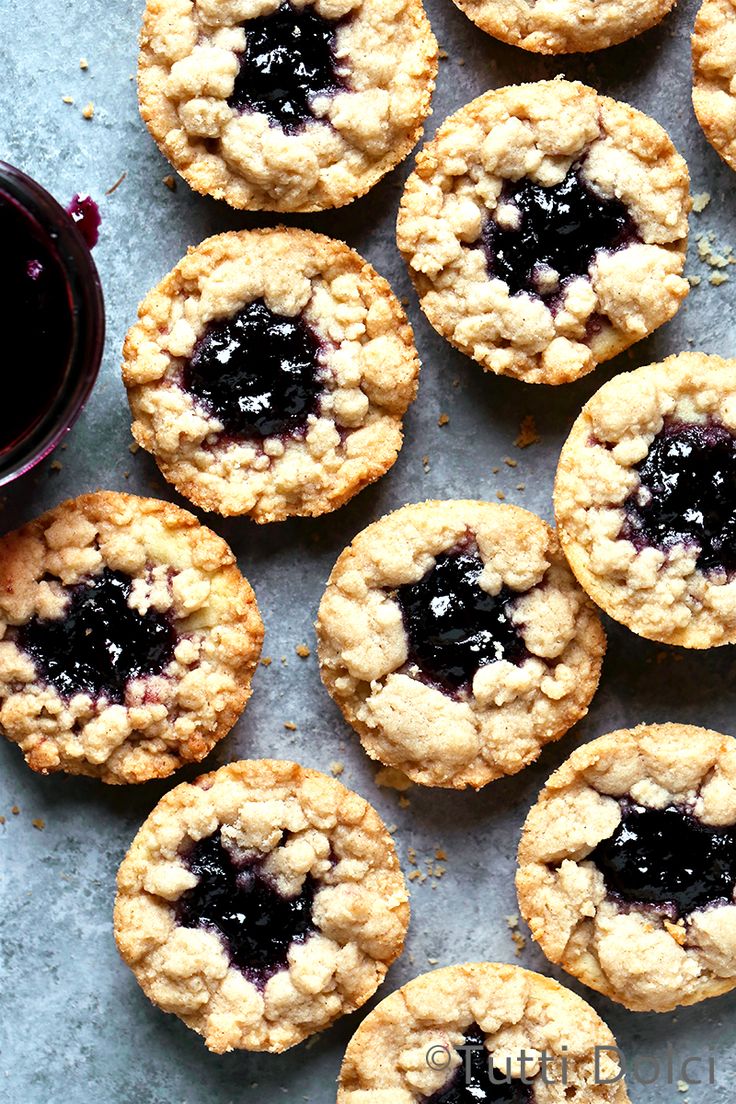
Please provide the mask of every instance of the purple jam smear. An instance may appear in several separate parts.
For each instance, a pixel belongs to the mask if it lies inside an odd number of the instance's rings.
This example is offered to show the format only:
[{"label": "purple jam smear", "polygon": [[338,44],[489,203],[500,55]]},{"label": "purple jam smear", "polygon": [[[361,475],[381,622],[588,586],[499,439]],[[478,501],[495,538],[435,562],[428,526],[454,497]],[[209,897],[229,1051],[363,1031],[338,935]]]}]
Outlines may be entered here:
[{"label": "purple jam smear", "polygon": [[95,201],[88,195],[75,194],[66,208],[67,212],[75,223],[82,234],[88,247],[92,250],[99,240],[99,232],[101,224],[101,217],[99,207]]},{"label": "purple jam smear", "polygon": [[311,915],[316,883],[307,875],[300,893],[293,897],[285,897],[278,890],[272,878],[263,868],[263,859],[236,861],[223,844],[219,830],[214,834],[195,843],[185,857],[186,866],[199,880],[197,885],[183,894],[177,903],[176,922],[182,927],[212,930],[223,940],[233,965],[258,987],[263,988],[270,977],[286,967],[290,947],[304,942],[316,929]]},{"label": "purple jam smear", "polygon": [[322,18],[311,6],[297,9],[284,2],[274,13],[245,22],[246,42],[229,105],[240,111],[249,110],[266,114],[271,122],[291,134],[314,117],[311,104],[318,95],[333,95],[346,88],[336,53],[336,31],[340,22]]},{"label": "purple jam smear", "polygon": [[160,674],[172,658],[177,639],[176,631],[168,617],[152,609],[141,615],[128,604],[133,582],[126,574],[105,568],[101,573],[72,588],[69,601],[63,616],[57,619],[34,618],[18,630],[16,644],[33,660],[40,678],[54,687],[62,697],[69,698],[79,692],[114,703],[124,703],[128,681],[143,676]]},{"label": "purple jam smear", "polygon": [[425,1100],[425,1104],[484,1104],[488,1102],[507,1104],[531,1104],[533,1098],[531,1086],[518,1079],[506,1078],[501,1071],[496,1071],[492,1080],[488,1052],[484,1044],[484,1034],[476,1023],[465,1032],[464,1045],[472,1049],[459,1052],[462,1064],[455,1069],[448,1084]]},{"label": "purple jam smear", "polygon": [[647,455],[636,467],[641,485],[625,502],[626,518],[618,538],[631,541],[638,550],[650,546],[666,552],[677,546],[693,546],[698,549],[697,566],[702,571],[724,571],[729,574],[736,572],[736,437],[724,426],[715,420],[701,425],[668,420],[650,446]]},{"label": "purple jam smear", "polygon": [[52,238],[43,227],[10,197],[0,191],[0,239],[2,243],[0,290],[6,323],[3,336],[5,373],[3,409],[0,421],[0,453],[15,446],[35,429],[53,405],[69,371],[74,329],[72,299],[65,272]]},{"label": "purple jam smear", "polygon": [[523,638],[510,616],[518,594],[506,587],[496,595],[490,595],[477,582],[485,567],[480,555],[470,548],[460,548],[439,556],[428,573],[418,582],[399,586],[395,596],[401,609],[409,642],[409,661],[417,666],[428,679],[451,693],[470,686],[479,667],[504,659],[519,665],[529,656]]},{"label": "purple jam smear", "polygon": [[[527,178],[505,184],[498,203],[514,206],[520,214],[518,229],[503,228],[491,216],[485,223],[482,238],[489,276],[503,280],[508,286],[511,295],[524,293],[545,299],[554,298],[566,280],[588,274],[590,266],[599,250],[613,251],[640,239],[632,218],[625,205],[618,200],[600,196],[584,181],[580,164],[573,166],[560,184],[545,188]],[[545,270],[553,269],[559,278],[559,284],[547,289],[542,281]]]},{"label": "purple jam smear", "polygon": [[294,436],[305,430],[309,416],[317,412],[323,390],[320,341],[301,316],[290,318],[273,313],[262,300],[249,304],[231,318],[211,324],[197,346],[183,373],[183,385],[207,410],[221,421],[226,433],[239,437]]},{"label": "purple jam smear", "polygon": [[685,809],[672,805],[660,810],[641,806],[628,797],[620,800],[621,822],[611,837],[600,842],[588,857],[600,870],[610,893],[624,902],[664,906],[677,919],[709,906],[733,901],[736,884],[736,826],[716,827],[705,825]]}]

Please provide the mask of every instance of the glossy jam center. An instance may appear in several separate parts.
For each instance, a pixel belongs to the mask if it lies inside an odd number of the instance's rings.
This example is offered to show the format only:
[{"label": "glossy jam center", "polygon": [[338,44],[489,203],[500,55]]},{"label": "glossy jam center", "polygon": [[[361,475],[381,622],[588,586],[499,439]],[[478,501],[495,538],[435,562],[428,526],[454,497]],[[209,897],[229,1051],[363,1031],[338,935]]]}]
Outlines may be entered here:
[{"label": "glossy jam center", "polygon": [[625,800],[621,802],[622,819],[613,836],[599,843],[589,857],[603,874],[608,890],[625,901],[674,907],[678,917],[684,917],[693,911],[724,900],[732,901],[736,884],[736,827],[714,828],[704,824],[682,809],[673,805],[661,810],[648,808]]},{"label": "glossy jam center", "polygon": [[296,943],[303,943],[315,929],[311,911],[316,886],[310,876],[306,877],[301,893],[294,897],[285,897],[277,889],[272,879],[262,868],[262,860],[237,862],[223,845],[220,831],[196,843],[185,857],[188,869],[200,879],[197,885],[183,894],[177,905],[176,921],[183,927],[215,930],[223,940],[233,964],[261,988],[273,974],[286,967],[289,948]]},{"label": "glossy jam center", "polygon": [[667,551],[678,545],[695,546],[699,549],[697,564],[701,571],[724,570],[729,573],[736,570],[736,437],[720,423],[712,422],[702,425],[670,421],[653,441],[645,458],[637,467],[641,487],[625,502],[626,520],[619,536],[632,541],[638,549],[649,546]]},{"label": "glossy jam center", "polygon": [[177,635],[169,618],[152,609],[141,615],[128,604],[133,582],[127,575],[105,568],[100,574],[72,589],[67,608],[61,618],[44,620],[35,617],[17,632],[17,645],[31,657],[41,678],[53,686],[64,698],[84,693],[116,703],[124,702],[127,683],[137,677],[159,674],[172,658]]},{"label": "glossy jam center", "polygon": [[51,237],[13,200],[0,191],[0,309],[3,322],[3,362],[5,366],[3,389],[2,417],[0,421],[0,453],[10,448],[31,433],[51,407],[69,371],[74,329],[71,297],[64,270]]},{"label": "glossy jam center", "polygon": [[233,92],[228,102],[233,108],[265,113],[272,122],[288,132],[295,131],[313,117],[312,102],[317,95],[333,95],[345,87],[335,52],[337,23],[321,17],[311,5],[297,9],[285,2],[271,14],[245,22],[246,42]]},{"label": "glossy jam center", "polygon": [[438,557],[430,571],[416,583],[402,585],[396,592],[409,642],[409,659],[431,680],[452,691],[469,685],[480,667],[502,659],[519,665],[528,655],[521,633],[511,620],[510,613],[516,594],[505,587],[495,596],[480,588],[478,580],[484,569],[483,561],[475,550],[454,550]]},{"label": "glossy jam center", "polygon": [[464,1044],[468,1049],[460,1052],[461,1064],[454,1072],[449,1083],[435,1094],[425,1100],[425,1104],[483,1104],[487,1102],[502,1102],[506,1104],[530,1104],[532,1097],[531,1086],[518,1079],[508,1078],[500,1071],[495,1071],[492,1078],[488,1052],[484,1044],[484,1036],[478,1025],[472,1025],[465,1034]]},{"label": "glossy jam center", "polygon": [[512,295],[523,292],[548,298],[559,292],[560,284],[568,278],[588,275],[590,265],[599,250],[614,250],[637,239],[636,229],[626,207],[620,201],[597,195],[581,176],[580,166],[573,166],[560,184],[544,187],[527,178],[505,184],[498,206],[506,213],[501,226],[494,215],[485,223],[482,240],[486,255],[489,276],[505,281]]},{"label": "glossy jam center", "polygon": [[184,373],[184,385],[223,425],[225,432],[244,437],[265,437],[298,433],[306,427],[309,415],[317,412],[319,397],[323,390],[319,340],[301,316],[291,318],[275,314],[260,300],[249,304],[231,318],[211,325],[198,343]]}]

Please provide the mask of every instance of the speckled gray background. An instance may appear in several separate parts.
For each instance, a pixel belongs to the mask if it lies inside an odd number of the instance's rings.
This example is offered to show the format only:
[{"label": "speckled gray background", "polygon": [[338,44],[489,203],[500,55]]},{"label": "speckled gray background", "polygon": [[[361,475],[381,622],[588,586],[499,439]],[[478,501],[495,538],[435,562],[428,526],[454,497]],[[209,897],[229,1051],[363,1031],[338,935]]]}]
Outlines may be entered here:
[{"label": "speckled gray background", "polygon": [[[395,210],[408,162],[363,199],[341,211],[291,221],[343,237],[371,260],[401,296],[407,294],[423,366],[419,398],[407,418],[405,447],[392,473],[333,516],[263,529],[243,520],[207,519],[232,545],[258,596],[268,631],[264,651],[274,663],[257,671],[253,699],[237,728],[208,759],[207,767],[250,755],[291,757],[326,771],[335,759],[345,763],[344,781],[372,800],[395,830],[403,862],[411,845],[422,859],[444,847],[447,873],[412,887],[413,916],[406,952],[391,972],[380,996],[427,968],[470,959],[518,960],[505,917],[517,911],[512,881],[518,827],[547,774],[579,743],[619,725],[674,719],[736,732],[736,653],[686,654],[644,642],[612,625],[602,685],[585,722],[523,774],[474,794],[411,790],[409,808],[373,783],[373,768],[321,687],[314,657],[297,658],[295,645],[313,642],[312,623],[326,576],[341,548],[369,521],[406,502],[429,496],[505,497],[550,518],[553,473],[560,445],[581,404],[614,372],[689,347],[727,355],[736,353],[733,281],[714,288],[692,242],[689,272],[704,277],[676,319],[626,357],[576,384],[552,390],[489,377],[437,337],[420,315],[392,239]],[[38,777],[26,769],[17,750],[0,740],[2,839],[2,1032],[0,1098],[12,1104],[275,1104],[285,1099],[330,1104],[343,1049],[363,1014],[351,1015],[321,1037],[284,1055],[209,1055],[197,1036],[150,1005],[114,951],[111,914],[115,870],[139,824],[174,780],[115,790],[86,780]],[[55,459],[11,488],[4,500],[0,526],[6,529],[71,495],[101,487],[175,498],[146,454],[131,455],[127,406],[119,374],[119,350],[140,298],[178,259],[188,245],[225,228],[269,224],[193,194],[181,182],[174,194],[161,181],[169,171],[138,117],[133,80],[141,0],[0,0],[0,156],[27,170],[64,202],[75,191],[89,191],[102,202],[103,229],[96,255],[107,299],[108,337],[103,370],[90,404]],[[539,59],[484,37],[448,0],[428,0],[429,15],[444,51],[429,134],[450,111],[490,87],[565,72],[648,111],[667,127],[692,168],[693,190],[713,196],[704,213],[693,217],[693,236],[710,230],[726,246],[736,215],[735,178],[706,144],[691,112],[689,35],[697,4],[684,2],[657,30],[591,58]],[[665,1057],[670,1042],[678,1059],[715,1058],[716,1086],[693,1084],[684,1096],[665,1077],[649,1087],[632,1080],[630,1094],[637,1104],[724,1104],[732,1099],[736,1065],[736,994],[667,1016],[631,1014],[573,984],[610,1023],[627,1055]],[[533,413],[542,441],[522,452],[513,446],[520,419]],[[536,948],[527,946],[518,961],[553,974]],[[126,179],[110,197],[103,194],[125,171]],[[84,120],[80,110],[91,100],[95,118]]]}]

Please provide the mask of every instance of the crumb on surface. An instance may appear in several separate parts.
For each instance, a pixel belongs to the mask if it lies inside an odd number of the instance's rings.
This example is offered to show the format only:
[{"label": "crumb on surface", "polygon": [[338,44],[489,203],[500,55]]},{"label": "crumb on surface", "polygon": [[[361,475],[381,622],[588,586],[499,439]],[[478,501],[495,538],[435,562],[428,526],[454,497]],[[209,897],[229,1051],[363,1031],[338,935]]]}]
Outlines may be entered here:
[{"label": "crumb on surface", "polygon": [[443,412],[439,415],[437,423],[439,427],[443,427],[449,423],[449,415]]},{"label": "crumb on surface", "polygon": [[308,658],[311,654],[310,648],[304,643],[295,646],[295,651],[298,656],[302,658]]},{"label": "crumb on surface", "polygon": [[497,498],[501,501],[504,501],[506,497],[505,493],[501,490],[497,490],[496,493]]},{"label": "crumb on surface", "polygon": [[283,726],[285,730],[294,731],[297,729],[297,725],[292,722],[284,722]]},{"label": "crumb on surface", "polygon": [[[108,196],[112,195],[120,186],[123,183],[127,176],[127,171],[123,171],[122,173],[115,182],[110,188],[106,190],[105,195]],[[136,441],[136,448],[140,447]],[[132,452],[132,446],[130,446],[131,450]]]},{"label": "crumb on surface", "polygon": [[19,815],[21,811],[19,805],[15,805],[11,807],[11,813],[15,816]]},{"label": "crumb on surface", "polygon": [[62,97],[62,102],[65,104],[69,105],[73,105],[74,101],[72,97],[69,95],[65,95],[63,96]]},{"label": "crumb on surface", "polygon": [[713,272],[709,278],[709,283],[714,286],[719,286],[729,281],[729,277],[726,273],[720,272]]},{"label": "crumb on surface", "polygon": [[520,424],[518,434],[514,442],[515,446],[522,449],[539,442],[540,438],[537,432],[536,424],[534,416],[530,414],[523,417]]},{"label": "crumb on surface", "polygon": [[503,457],[503,463],[512,468],[516,468],[518,461],[510,457]]},{"label": "crumb on surface", "polygon": [[262,657],[260,661],[262,666],[269,667],[272,663],[272,659],[269,655],[264,657]]},{"label": "crumb on surface", "polygon": [[82,110],[82,115],[84,119],[89,120],[93,119],[95,112],[95,108],[92,100],[86,104]]},{"label": "crumb on surface", "polygon": [[698,193],[693,196],[693,201],[692,210],[696,213],[700,213],[707,207],[711,200],[711,195],[707,191],[702,193]]},{"label": "crumb on surface", "polygon": [[34,828],[38,830],[44,830],[45,826],[45,821],[41,818],[34,818],[31,823]]},{"label": "crumb on surface", "polygon": [[176,178],[171,174],[167,174],[169,175],[164,176],[162,181],[165,186],[172,192],[176,191]]},{"label": "crumb on surface", "polygon": [[330,764],[330,771],[334,777],[338,777],[343,774],[344,770],[345,770],[344,763],[338,760],[333,760]]}]

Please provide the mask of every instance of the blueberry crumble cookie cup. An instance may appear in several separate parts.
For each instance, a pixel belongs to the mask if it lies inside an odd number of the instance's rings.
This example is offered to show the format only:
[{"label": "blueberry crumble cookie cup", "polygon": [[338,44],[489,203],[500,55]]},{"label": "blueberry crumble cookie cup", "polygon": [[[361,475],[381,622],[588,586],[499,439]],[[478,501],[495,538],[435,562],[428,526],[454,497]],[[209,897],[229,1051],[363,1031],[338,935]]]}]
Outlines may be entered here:
[{"label": "blueberry crumble cookie cup", "polygon": [[528,816],[521,838],[517,884],[520,908],[535,939],[549,959],[592,988],[636,1011],[668,1011],[728,992],[736,987],[736,740],[689,724],[660,724],[613,732],[579,748],[552,776]]},{"label": "blueberry crumble cookie cup", "polygon": [[458,7],[482,30],[502,41],[534,53],[553,54],[596,51],[625,41],[649,29],[661,21],[673,7],[675,0],[587,0],[536,0],[454,0]]},{"label": "blueberry crumble cookie cup", "polygon": [[409,154],[422,133],[436,79],[438,48],[420,0],[148,0],[143,22],[138,73],[139,103],[142,117],[164,155],[192,188],[242,209],[304,212],[339,207],[362,195]]},{"label": "blueberry crumble cookie cup", "polygon": [[503,1101],[507,1104],[556,1104],[572,1098],[579,1104],[625,1104],[629,1102],[614,1036],[604,1022],[585,1001],[553,980],[517,966],[491,963],[470,963],[442,968],[417,977],[381,1001],[363,1021],[347,1047],[340,1074],[337,1104],[477,1104]]},{"label": "blueberry crumble cookie cup", "polygon": [[553,530],[538,517],[518,507],[474,501],[431,501],[402,508],[367,527],[339,557],[318,610],[317,633],[322,680],[371,757],[400,770],[420,785],[480,788],[503,775],[514,774],[536,759],[545,743],[558,739],[585,714],[597,687],[606,640],[598,616],[569,571]]},{"label": "blueberry crumble cookie cup", "polygon": [[239,571],[229,546],[187,512],[171,504],[121,493],[99,492],[68,501],[0,540],[0,730],[21,748],[29,767],[44,774],[57,771],[94,776],[108,783],[138,782],[166,776],[184,763],[199,761],[229,732],[249,699],[251,677],[260,653],[264,629],[252,589]]},{"label": "blueberry crumble cookie cup", "polygon": [[164,476],[195,505],[227,515],[247,514],[257,522],[278,521],[293,515],[315,516],[335,509],[392,467],[402,443],[402,417],[416,394],[419,362],[407,316],[385,280],[346,244],[305,230],[282,228],[225,233],[206,240],[190,252],[139,306],[139,321],[125,338],[123,374],[133,415],[132,433],[141,446],[153,454]]},{"label": "blueberry crumble cookie cup", "polygon": [[290,762],[264,760],[235,763],[175,788],[160,801],[141,828],[119,870],[114,932],[119,951],[149,999],[202,1035],[209,1050],[220,1053],[235,1049],[281,1052],[363,1005],[373,994],[402,949],[409,918],[408,896],[392,839],[373,807],[334,779]]},{"label": "blueberry crumble cookie cup", "polygon": [[615,377],[603,386],[582,409],[561,452],[555,484],[554,498],[559,537],[571,567],[586,592],[611,616],[644,638],[691,648],[706,648],[736,642],[736,361],[698,353],[684,353]]},{"label": "blueberry crumble cookie cup", "polygon": [[708,141],[731,168],[736,170],[736,3],[732,0],[705,0],[697,14],[692,41],[694,81],[693,102],[696,115]]},{"label": "blueberry crumble cookie cup", "polygon": [[690,285],[683,278],[690,206],[688,169],[663,128],[649,117],[582,84],[559,79],[492,90],[454,113],[420,153],[402,198],[397,227],[397,242],[409,268],[423,310],[436,330],[486,370],[534,383],[560,384],[578,378],[647,335],[674,316]]}]

